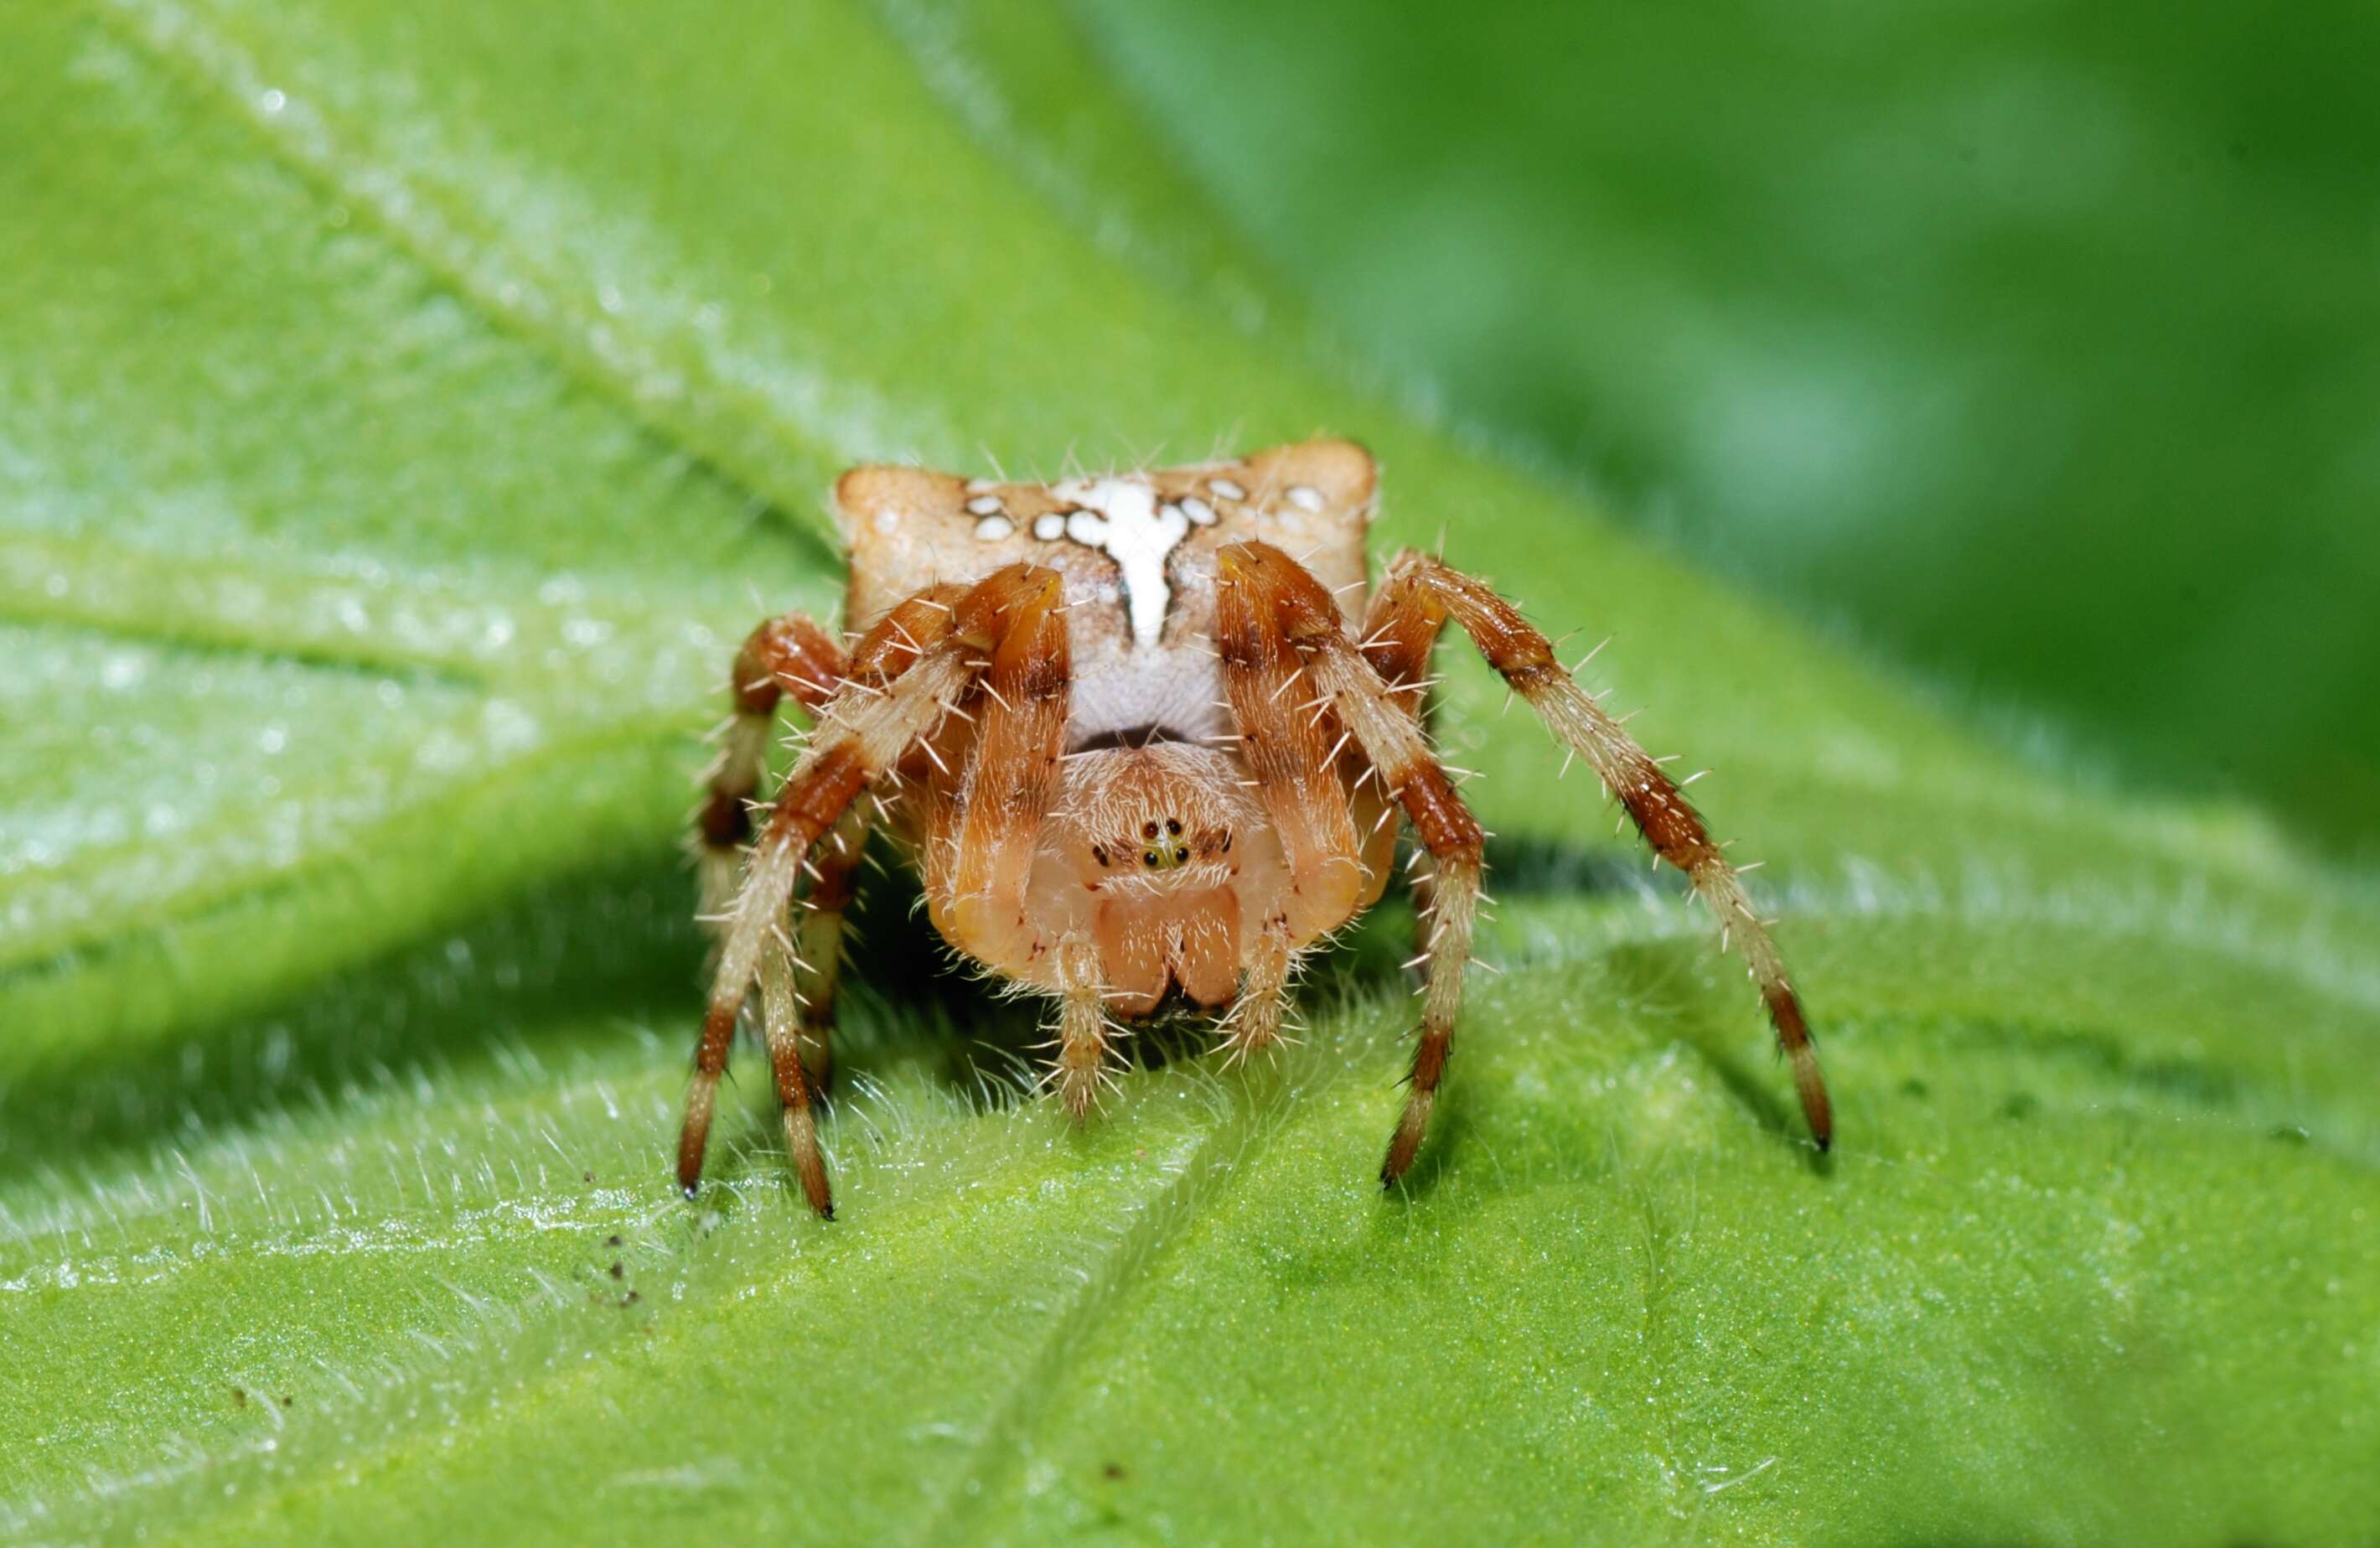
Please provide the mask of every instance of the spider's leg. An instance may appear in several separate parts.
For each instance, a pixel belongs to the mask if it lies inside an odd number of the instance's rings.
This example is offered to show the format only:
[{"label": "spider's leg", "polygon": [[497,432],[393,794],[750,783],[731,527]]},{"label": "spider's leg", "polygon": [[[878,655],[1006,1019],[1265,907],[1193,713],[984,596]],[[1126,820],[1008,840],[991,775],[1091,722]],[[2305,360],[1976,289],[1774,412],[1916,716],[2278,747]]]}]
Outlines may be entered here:
[{"label": "spider's leg", "polygon": [[820,1095],[832,1090],[835,1002],[845,945],[845,914],[856,896],[858,870],[864,859],[870,827],[864,803],[855,802],[810,857],[811,885],[795,903],[790,939],[793,949],[791,989],[797,1007],[795,1036],[801,1066]]},{"label": "spider's leg", "polygon": [[701,911],[707,920],[722,913],[733,898],[740,850],[752,833],[752,801],[763,774],[781,700],[790,694],[814,719],[842,681],[846,666],[844,652],[832,635],[804,614],[795,613],[761,622],[747,639],[736,656],[730,681],[733,713],[718,756],[706,776],[707,796],[697,819],[697,844],[701,880]]},{"label": "spider's leg", "polygon": [[1021,600],[1055,591],[1059,580],[1051,571],[1016,564],[966,590],[953,605],[935,591],[919,593],[896,606],[857,643],[844,684],[820,713],[820,728],[776,797],[768,823],[747,855],[734,907],[728,915],[700,1037],[678,1153],[677,1180],[690,1197],[698,1185],[719,1075],[723,1071],[736,1020],[782,921],[808,852],[840,820],[856,797],[939,722],[973,681],[982,641],[998,637],[1003,618]]},{"label": "spider's leg", "polygon": [[[1258,786],[1258,794],[1280,839],[1291,881],[1281,921],[1293,951],[1346,922],[1363,904],[1366,880],[1362,844],[1352,815],[1350,791],[1333,754],[1334,734],[1315,713],[1308,663],[1280,628],[1281,591],[1291,576],[1305,588],[1321,589],[1307,572],[1268,545],[1236,544],[1220,551],[1216,583],[1214,635],[1226,695],[1244,759]],[[1260,547],[1287,567],[1245,562],[1245,555]]]},{"label": "spider's leg", "polygon": [[1027,913],[1030,880],[1044,825],[1059,798],[1071,689],[1069,638],[1062,594],[1053,583],[1044,593],[1021,597],[1005,616],[999,637],[977,641],[988,656],[982,666],[982,691],[968,701],[976,727],[953,803],[935,814],[949,842],[936,844],[942,859],[928,889],[929,915],[944,936],[977,959],[1019,981],[1036,978],[1034,958],[1049,949]]},{"label": "spider's leg", "polygon": [[833,1207],[829,1179],[819,1140],[811,1084],[804,1074],[801,1038],[803,1018],[795,986],[797,969],[784,944],[771,940],[764,949],[760,975],[763,1018],[788,1149],[804,1192],[814,1210],[824,1218],[833,1219]]},{"label": "spider's leg", "polygon": [[1084,1122],[1096,1100],[1110,1048],[1101,957],[1092,936],[1073,931],[1052,941],[1031,909],[1031,878],[1045,823],[1059,800],[1071,689],[1069,638],[1062,591],[1053,579],[1043,591],[1020,593],[1001,617],[1000,633],[972,640],[980,650],[981,691],[967,701],[973,728],[961,769],[929,775],[927,896],[929,918],[946,939],[1002,975],[1055,989],[1061,1008],[1049,1079],[1075,1121]]},{"label": "spider's leg", "polygon": [[1831,1107],[1804,1015],[1773,940],[1698,813],[1659,766],[1559,664],[1546,638],[1485,583],[1452,569],[1428,555],[1409,551],[1397,557],[1377,599],[1363,649],[1377,673],[1390,683],[1404,681],[1415,653],[1450,616],[1469,634],[1485,657],[1567,747],[1585,762],[1619,798],[1657,856],[1682,870],[1744,957],[1791,1068],[1809,1129],[1822,1151],[1831,1140]]},{"label": "spider's leg", "polygon": [[[1360,648],[1395,701],[1415,719],[1427,739],[1434,737],[1435,702],[1429,692],[1434,654],[1447,621],[1445,615],[1416,609],[1406,597],[1392,600],[1385,590],[1373,598],[1360,627]],[[1407,883],[1415,913],[1415,951],[1418,959],[1426,959],[1429,951],[1430,920],[1434,908],[1435,872],[1415,865]]]},{"label": "spider's leg", "polygon": [[1269,579],[1275,632],[1301,652],[1317,689],[1402,807],[1436,866],[1423,1017],[1404,1107],[1381,1168],[1382,1182],[1391,1186],[1410,1165],[1420,1146],[1451,1049],[1480,890],[1484,835],[1422,736],[1418,724],[1348,638],[1329,591],[1289,555],[1267,543],[1250,542],[1225,549],[1218,557],[1221,573],[1262,574]]}]

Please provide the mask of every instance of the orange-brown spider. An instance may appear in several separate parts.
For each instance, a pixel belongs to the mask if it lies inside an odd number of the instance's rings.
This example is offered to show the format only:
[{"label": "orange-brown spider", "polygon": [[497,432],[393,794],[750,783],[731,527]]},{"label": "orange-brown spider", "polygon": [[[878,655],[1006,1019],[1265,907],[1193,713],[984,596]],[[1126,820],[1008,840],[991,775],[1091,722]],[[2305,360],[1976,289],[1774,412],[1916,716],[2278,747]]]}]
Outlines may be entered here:
[{"label": "orange-brown spider", "polygon": [[[741,1011],[757,983],[791,1152],[808,1200],[832,1216],[812,1099],[828,1077],[843,916],[868,829],[885,830],[921,874],[929,918],[946,941],[989,973],[1057,1003],[1050,1082],[1078,1122],[1094,1104],[1118,1019],[1147,1016],[1172,992],[1215,1013],[1234,1054],[1274,1042],[1298,956],[1376,902],[1392,872],[1399,809],[1427,855],[1425,1006],[1404,1107],[1379,1173],[1391,1185],[1415,1158],[1449,1054],[1482,882],[1482,832],[1432,752],[1421,717],[1433,646],[1449,618],[1621,801],[1658,856],[1682,870],[1749,962],[1820,1148],[1831,1136],[1828,1098],[1803,1016],[1771,939],[1696,812],[1658,764],[1557,664],[1548,640],[1488,587],[1421,553],[1402,553],[1368,595],[1365,535],[1377,488],[1373,459],[1355,444],[1322,439],[1218,463],[1043,484],[996,482],[890,466],[854,469],[835,489],[850,556],[846,619],[865,627],[850,648],[799,614],[761,624],[734,667],[734,718],[699,819],[707,903],[722,929],[679,1151],[677,1178],[690,1197],[698,1185],[717,1085]],[[801,703],[817,727],[770,806],[753,805],[781,699]]]}]

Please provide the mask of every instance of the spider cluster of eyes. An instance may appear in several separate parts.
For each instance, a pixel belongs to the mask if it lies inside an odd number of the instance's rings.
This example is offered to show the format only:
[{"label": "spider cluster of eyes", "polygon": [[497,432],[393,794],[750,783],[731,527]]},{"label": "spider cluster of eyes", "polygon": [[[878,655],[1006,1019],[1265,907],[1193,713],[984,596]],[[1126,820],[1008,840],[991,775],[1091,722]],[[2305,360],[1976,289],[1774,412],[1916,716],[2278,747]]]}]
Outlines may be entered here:
[{"label": "spider cluster of eyes", "polygon": [[[1154,820],[1144,823],[1140,835],[1143,846],[1138,858],[1141,865],[1149,871],[1165,871],[1188,863],[1191,858],[1190,848],[1180,842],[1184,830],[1179,818],[1167,818],[1161,826]],[[1104,844],[1094,844],[1092,852],[1098,864],[1103,868],[1113,865],[1115,851]],[[1116,847],[1128,852],[1132,845]]]}]

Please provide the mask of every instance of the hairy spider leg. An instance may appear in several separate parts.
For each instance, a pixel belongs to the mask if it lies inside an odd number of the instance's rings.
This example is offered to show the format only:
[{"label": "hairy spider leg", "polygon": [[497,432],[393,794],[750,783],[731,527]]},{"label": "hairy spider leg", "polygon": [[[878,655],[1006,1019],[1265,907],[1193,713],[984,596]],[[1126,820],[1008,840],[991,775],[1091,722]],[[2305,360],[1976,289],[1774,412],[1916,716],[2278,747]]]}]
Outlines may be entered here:
[{"label": "hairy spider leg", "polygon": [[[1218,551],[1214,636],[1226,696],[1241,753],[1280,840],[1292,884],[1279,919],[1292,950],[1302,948],[1351,918],[1361,907],[1366,878],[1348,787],[1335,757],[1332,734],[1314,711],[1305,661],[1280,629],[1278,591],[1291,574],[1317,591],[1320,583],[1269,544],[1233,544]],[[1278,555],[1287,568],[1252,559],[1257,554]],[[1250,920],[1258,930],[1274,921]]]},{"label": "hairy spider leg", "polygon": [[1791,1071],[1809,1129],[1821,1152],[1830,1146],[1832,1128],[1829,1100],[1803,1011],[1772,938],[1699,814],[1664,771],[1555,661],[1549,641],[1490,587],[1417,550],[1400,553],[1368,610],[1360,650],[1379,678],[1398,693],[1408,693],[1425,677],[1433,646],[1449,617],[1459,623],[1488,662],[1560,741],[1588,763],[1609,792],[1618,796],[1645,842],[1659,858],[1682,871],[1747,963]]},{"label": "hairy spider leg", "polygon": [[856,896],[858,872],[873,824],[871,812],[856,801],[813,850],[808,868],[811,884],[795,901],[789,938],[792,948],[792,987],[797,1010],[797,1042],[802,1067],[821,1095],[832,1089],[833,1073],[832,1036],[837,995],[845,945],[845,915]]},{"label": "hairy spider leg", "polygon": [[1053,572],[1021,563],[997,572],[950,600],[951,588],[931,588],[901,603],[867,633],[854,651],[845,680],[820,713],[818,730],[779,792],[768,823],[745,859],[742,882],[726,926],[700,1038],[679,1147],[677,1180],[690,1197],[698,1186],[715,1096],[741,1006],[760,972],[766,950],[779,944],[780,927],[809,849],[839,822],[861,790],[893,766],[907,749],[940,722],[976,677],[978,653],[1002,636],[1019,598],[1045,596],[1058,585]]},{"label": "hairy spider leg", "polygon": [[802,613],[793,613],[761,622],[742,643],[729,680],[733,713],[718,756],[706,775],[707,796],[696,821],[702,916],[714,920],[732,900],[742,848],[753,832],[752,800],[764,774],[781,701],[790,695],[814,721],[841,683],[846,669],[844,652],[827,630]]},{"label": "hairy spider leg", "polygon": [[1435,866],[1423,1014],[1403,1109],[1380,1172],[1383,1184],[1392,1184],[1407,1170],[1418,1151],[1451,1050],[1480,891],[1485,835],[1422,735],[1419,724],[1347,638],[1345,627],[1326,589],[1289,555],[1269,544],[1252,542],[1224,550],[1219,559],[1224,574],[1262,575],[1275,634],[1301,653],[1317,690],[1399,803]]},{"label": "hairy spider leg", "polygon": [[771,940],[764,948],[760,970],[762,1014],[787,1146],[804,1193],[814,1210],[826,1220],[834,1218],[831,1185],[817,1131],[817,1117],[811,1087],[803,1070],[801,1037],[803,1017],[796,988],[794,955],[783,943]]},{"label": "hairy spider leg", "polygon": [[960,782],[954,815],[945,809],[944,826],[954,827],[954,842],[945,849],[948,862],[929,890],[929,918],[946,938],[999,972],[1019,979],[1048,978],[1048,968],[1034,959],[1048,947],[1027,918],[1027,901],[1037,848],[1061,790],[1071,684],[1069,637],[1062,585],[1056,571],[1043,568],[1035,588],[1021,586],[1003,616],[1001,635],[968,641],[989,656],[981,664],[981,692],[969,701],[976,728]]},{"label": "hairy spider leg", "polygon": [[929,808],[929,917],[948,939],[979,962],[1021,982],[1055,985],[1058,1018],[1048,1076],[1074,1122],[1085,1122],[1105,1080],[1112,1044],[1100,953],[1091,933],[1071,929],[1052,942],[1029,908],[1036,853],[1061,793],[1072,683],[1070,648],[1062,587],[1055,572],[1041,568],[1037,590],[1020,584],[999,639],[982,638],[981,692],[970,700],[976,730],[954,789],[946,771],[929,783],[946,793]]}]

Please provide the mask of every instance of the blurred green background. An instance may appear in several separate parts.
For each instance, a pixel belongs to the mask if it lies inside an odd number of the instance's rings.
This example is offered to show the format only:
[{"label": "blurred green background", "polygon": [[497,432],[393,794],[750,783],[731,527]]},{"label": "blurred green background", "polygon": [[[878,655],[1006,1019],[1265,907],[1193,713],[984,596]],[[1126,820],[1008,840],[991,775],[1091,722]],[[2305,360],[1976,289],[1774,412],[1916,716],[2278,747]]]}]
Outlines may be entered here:
[{"label": "blurred green background", "polygon": [[2380,10],[2342,5],[1529,4],[1450,6],[1403,0],[1147,0],[1077,9],[1162,131],[1275,268],[1305,284],[1346,335],[1434,391],[1443,408],[1601,488],[1617,512],[1683,551],[1910,664],[1956,701],[2122,771],[2128,784],[2257,798],[2314,845],[2380,854]]}]

